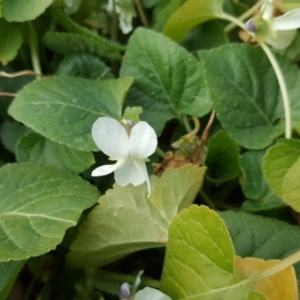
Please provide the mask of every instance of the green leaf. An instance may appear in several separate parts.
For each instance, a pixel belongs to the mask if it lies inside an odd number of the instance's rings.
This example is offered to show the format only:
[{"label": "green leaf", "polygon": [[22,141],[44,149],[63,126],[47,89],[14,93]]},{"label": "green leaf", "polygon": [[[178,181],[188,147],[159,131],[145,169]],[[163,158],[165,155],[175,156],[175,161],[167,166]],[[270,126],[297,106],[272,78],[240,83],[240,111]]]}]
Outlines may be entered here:
[{"label": "green leaf", "polygon": [[284,204],[281,199],[277,197],[274,193],[269,187],[263,176],[262,169],[262,159],[265,153],[265,150],[260,151],[250,151],[246,152],[242,155],[240,159],[244,178],[242,187],[244,193],[248,200],[242,204],[242,209],[248,211],[255,211],[268,210],[284,206]]},{"label": "green leaf", "polygon": [[[257,48],[247,45],[234,44],[209,51],[201,51],[199,54],[203,63],[208,90],[219,120],[224,128],[237,143],[249,149],[260,149],[264,148],[272,143],[276,136],[283,132],[283,122],[277,122],[284,118],[284,112],[279,87],[273,70],[266,56],[259,47]],[[298,98],[298,89],[300,82],[300,77],[299,70],[288,62],[282,59],[278,59],[285,77],[289,92],[291,106],[292,108],[293,126],[296,126],[295,121],[299,119],[300,109],[300,104]]]},{"label": "green leaf", "polygon": [[70,55],[64,58],[61,62],[56,70],[56,75],[61,76],[73,76],[86,78],[93,79],[110,79],[114,77],[110,70],[99,58],[94,56],[90,54],[86,54],[82,53],[83,54],[76,54]]},{"label": "green leaf", "polygon": [[124,78],[115,80],[99,81],[94,81],[80,78],[70,77],[54,77],[52,78],[38,80],[28,85],[20,92],[14,100],[9,110],[9,114],[19,121],[46,137],[55,142],[60,143],[74,149],[85,151],[99,150],[94,143],[91,136],[91,129],[93,124],[99,116],[109,116],[118,119],[121,115],[121,106],[127,91],[132,82],[132,78]]},{"label": "green leaf", "polygon": [[36,0],[25,0],[27,1],[19,0],[1,0],[2,8],[2,15],[7,21],[11,22],[15,21],[16,22],[22,22],[32,20],[36,18],[40,15],[52,4],[52,0],[42,0],[44,1]]},{"label": "green leaf", "polygon": [[[222,22],[218,20],[211,20],[200,25],[191,30],[191,31],[181,43],[186,49],[193,52],[197,51],[201,49],[209,49],[221,46],[225,44],[230,43],[228,37],[224,31],[224,26]],[[211,37],[215,37],[212,39]]]},{"label": "green leaf", "polygon": [[1,42],[0,53],[0,63],[2,63],[2,65],[6,65],[6,64],[14,59],[17,55],[18,51],[22,44],[23,40],[21,26],[20,28],[19,24],[14,23],[10,23],[3,19],[0,19],[0,38]]},{"label": "green leaf", "polygon": [[97,200],[99,193],[95,188],[80,178],[67,172],[50,167],[34,165],[27,163],[20,164],[8,164],[0,169],[0,246],[1,250],[0,255],[0,261],[17,260],[27,259],[31,256],[37,256],[45,253],[53,249],[62,241],[65,231],[70,227],[75,226],[83,210],[92,206]]},{"label": "green leaf", "polygon": [[92,165],[95,161],[92,152],[84,152],[76,150],[71,149],[63,145],[58,144],[51,141],[36,133],[29,133],[23,137],[18,144],[16,154],[18,162],[31,162],[31,163],[48,165],[62,169],[78,174],[82,172]]},{"label": "green leaf", "polygon": [[4,262],[0,263],[0,275],[1,273],[0,280],[0,299],[7,299],[9,295],[15,281],[17,277],[25,262],[26,261],[10,261],[8,262]]},{"label": "green leaf", "polygon": [[219,214],[226,224],[231,236],[235,248],[236,254],[242,257],[255,257],[265,259],[282,259],[300,250],[300,231],[299,227],[291,225],[285,222],[271,218],[254,215],[243,212],[237,212],[228,211],[224,212],[219,212]]},{"label": "green leaf", "polygon": [[204,206],[198,207],[194,205],[182,211],[178,216],[174,218],[169,228],[169,237],[161,283],[161,290],[173,299],[205,299],[209,300],[222,299],[247,299],[248,294],[252,283],[246,280],[235,285],[231,285],[234,272],[234,249],[228,232],[224,223],[218,215]]},{"label": "green leaf", "polygon": [[300,171],[300,140],[281,140],[278,144],[269,148],[263,159],[262,169],[265,178],[270,187],[275,193],[279,197],[288,205],[290,205],[295,210],[299,212],[300,210],[300,201],[299,197],[300,193],[299,177]]},{"label": "green leaf", "polygon": [[211,180],[218,183],[222,183],[235,178],[239,173],[240,168],[239,163],[239,150],[237,146],[231,138],[223,131],[220,131],[210,138],[207,147],[207,151],[205,159],[205,165],[208,167],[207,174]]},{"label": "green leaf", "polygon": [[167,36],[176,41],[181,41],[184,37],[191,29],[204,22],[221,17],[223,12],[222,11],[223,0],[213,0],[215,1],[207,0],[188,0],[169,18],[164,28],[163,33]]},{"label": "green leaf", "polygon": [[206,94],[202,72],[202,67],[195,58],[184,49],[160,34],[150,30],[138,28],[131,37],[128,46],[126,54],[126,59],[123,63],[121,71],[121,76],[134,76],[134,82],[133,86],[129,93],[127,103],[131,106],[143,106],[142,118],[153,126],[158,134],[162,131],[166,122],[173,118],[179,118],[184,114],[200,117],[208,113],[211,109],[211,105]]},{"label": "green leaf", "polygon": [[196,196],[202,185],[206,168],[204,167],[199,168],[190,164],[188,164],[176,169],[169,169],[164,172],[160,178],[157,177],[153,178],[153,186],[151,196],[151,204],[158,210],[165,221],[170,224],[172,220],[182,209],[187,207],[192,204]]},{"label": "green leaf", "polygon": [[129,185],[125,187],[121,187],[115,184],[114,189],[110,190],[99,199],[99,204],[92,210],[88,216],[88,220],[84,223],[78,236],[71,246],[71,251],[68,256],[68,260],[71,265],[84,268],[91,267],[95,268],[109,263],[138,250],[164,246],[167,241],[167,231],[168,225],[162,218],[158,212],[152,206],[147,196],[147,190],[145,184],[136,187]]},{"label": "green leaf", "polygon": [[164,27],[166,22],[169,18],[185,1],[186,0],[171,0],[173,1],[165,0],[160,0],[154,10],[153,17],[153,29],[157,31],[162,31]]},{"label": "green leaf", "polygon": [[43,37],[43,41],[44,45],[53,51],[66,55],[78,53],[87,53],[102,58],[114,60],[120,60],[119,50],[114,48],[115,47],[108,43],[100,43],[99,41],[95,41],[93,38],[74,33],[47,32]]},{"label": "green leaf", "polygon": [[13,121],[5,121],[2,125],[0,129],[1,142],[2,142],[6,149],[7,149],[13,153],[15,153],[17,144],[24,135],[30,131],[31,130],[17,122]]},{"label": "green leaf", "polygon": [[150,200],[147,196],[147,190],[145,184],[136,187],[129,185],[125,187],[121,187],[115,184],[113,190],[108,190],[108,192],[99,199],[99,205],[94,208],[88,216],[88,220],[83,225],[81,231],[76,239],[71,246],[71,252],[69,255],[69,261],[72,265],[83,268],[101,266],[116,260],[135,251],[145,249],[164,246],[167,241],[167,232],[168,226],[174,216],[182,209],[188,206],[193,201],[195,196],[201,185],[205,168],[200,168],[195,166],[187,165],[177,169],[170,169],[165,172],[161,178],[153,177],[151,182],[152,190]]}]

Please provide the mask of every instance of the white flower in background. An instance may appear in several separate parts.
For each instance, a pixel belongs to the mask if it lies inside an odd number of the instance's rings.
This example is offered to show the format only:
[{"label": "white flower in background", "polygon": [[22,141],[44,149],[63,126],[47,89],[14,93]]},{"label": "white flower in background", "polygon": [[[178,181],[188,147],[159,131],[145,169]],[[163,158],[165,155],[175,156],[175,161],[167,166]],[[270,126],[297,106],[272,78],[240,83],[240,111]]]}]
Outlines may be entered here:
[{"label": "white flower in background", "polygon": [[92,136],[96,144],[100,149],[104,153],[110,157],[110,160],[116,160],[115,164],[101,166],[97,168],[92,172],[92,176],[102,176],[114,172],[114,175],[116,183],[121,186],[125,186],[131,183],[135,186],[139,185],[146,181],[148,188],[148,197],[150,194],[150,182],[145,163],[147,157],[154,153],[157,146],[157,137],[155,131],[148,123],[141,121],[134,125],[133,122],[127,121],[126,128],[114,119],[107,117],[101,117],[93,124],[92,131]]},{"label": "white flower in background", "polygon": [[108,4],[107,4],[106,8],[109,13],[112,13],[114,9],[114,3],[115,5],[115,10],[116,12],[119,16],[119,27],[123,33],[123,34],[127,34],[132,31],[133,27],[132,26],[132,20],[136,15],[135,9],[132,0],[108,0]]},{"label": "white flower in background", "polygon": [[274,8],[273,1],[267,0],[262,6],[259,15],[256,17],[247,21],[245,25],[246,30],[254,34],[255,38],[260,42],[265,42],[278,49],[284,49],[288,47],[292,42],[296,34],[296,29],[300,28],[300,8],[290,11],[282,15],[277,17],[273,17]]}]

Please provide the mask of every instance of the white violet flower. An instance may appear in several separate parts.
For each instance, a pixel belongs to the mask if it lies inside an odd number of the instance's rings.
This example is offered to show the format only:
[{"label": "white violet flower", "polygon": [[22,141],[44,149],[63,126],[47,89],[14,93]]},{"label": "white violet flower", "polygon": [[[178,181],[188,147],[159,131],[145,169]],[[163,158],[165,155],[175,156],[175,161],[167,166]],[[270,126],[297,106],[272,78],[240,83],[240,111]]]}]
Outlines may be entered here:
[{"label": "white violet flower", "polygon": [[300,28],[300,8],[292,10],[282,15],[277,17],[273,17],[274,8],[273,1],[267,0],[262,6],[259,15],[256,17],[247,21],[245,25],[246,30],[254,34],[255,38],[260,42],[264,41],[269,44],[275,48],[280,49],[284,49],[288,47],[292,42],[295,37],[296,33],[296,29]]},{"label": "white violet flower", "polygon": [[139,185],[146,181],[148,189],[148,197],[150,194],[150,182],[145,163],[147,157],[154,153],[157,146],[157,137],[155,131],[148,123],[141,121],[134,125],[132,121],[126,121],[125,127],[120,124],[117,120],[107,117],[102,117],[97,119],[92,128],[92,136],[95,143],[100,149],[104,153],[110,157],[110,160],[116,160],[116,164],[104,165],[95,169],[92,173],[92,176],[102,176],[114,172],[114,175],[116,183],[121,186],[125,186],[131,183],[135,186]]},{"label": "white violet flower", "polygon": [[110,13],[112,13],[114,9],[114,5],[115,7],[115,11],[119,16],[119,27],[121,30],[123,34],[127,34],[133,30],[132,24],[132,20],[136,15],[135,9],[132,0],[108,0],[108,5],[107,3],[106,10]]}]

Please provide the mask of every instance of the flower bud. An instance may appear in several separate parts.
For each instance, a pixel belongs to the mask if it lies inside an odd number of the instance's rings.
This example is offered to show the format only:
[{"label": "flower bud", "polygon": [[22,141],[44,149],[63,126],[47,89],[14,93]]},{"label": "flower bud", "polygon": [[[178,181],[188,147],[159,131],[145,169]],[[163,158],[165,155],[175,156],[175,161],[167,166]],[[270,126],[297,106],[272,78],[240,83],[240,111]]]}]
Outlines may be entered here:
[{"label": "flower bud", "polygon": [[121,300],[130,299],[131,295],[130,289],[130,285],[126,282],[122,284],[120,288],[120,298]]},{"label": "flower bud", "polygon": [[253,21],[253,18],[249,19],[245,24],[245,29],[250,32],[255,32],[257,28],[256,27],[256,26]]}]

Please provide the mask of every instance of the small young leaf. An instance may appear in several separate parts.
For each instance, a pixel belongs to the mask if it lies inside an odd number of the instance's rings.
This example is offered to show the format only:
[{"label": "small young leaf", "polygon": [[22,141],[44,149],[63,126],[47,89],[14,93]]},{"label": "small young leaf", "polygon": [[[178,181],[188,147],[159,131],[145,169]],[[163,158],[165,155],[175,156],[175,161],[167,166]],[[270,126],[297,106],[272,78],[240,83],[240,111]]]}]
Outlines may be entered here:
[{"label": "small young leaf", "polygon": [[92,165],[95,161],[92,152],[85,152],[71,149],[63,145],[58,144],[51,141],[36,133],[29,133],[23,137],[18,144],[16,154],[18,162],[29,162],[38,164],[42,164],[55,167],[69,171],[78,174],[82,172]]},{"label": "small young leaf", "polygon": [[128,106],[139,106],[143,107],[143,119],[151,124],[159,135],[167,121],[173,118],[179,118],[184,114],[200,117],[208,113],[212,107],[207,96],[202,73],[202,66],[195,58],[184,49],[159,33],[147,29],[139,28],[134,32],[129,41],[125,60],[122,66],[121,75],[134,77],[134,83],[128,94],[127,100]]},{"label": "small young leaf", "polygon": [[92,139],[91,130],[93,124],[100,116],[109,116],[118,119],[121,115],[122,102],[128,89],[132,82],[132,78],[123,78],[114,80],[100,81],[94,81],[80,78],[70,77],[54,77],[36,81],[28,85],[20,92],[14,100],[9,110],[9,114],[21,122],[32,128],[37,132],[55,142],[60,143],[76,150],[86,151],[99,150]]},{"label": "small young leaf", "polygon": [[136,187],[129,185],[125,187],[121,187],[115,184],[114,189],[110,190],[99,199],[99,204],[92,210],[88,216],[88,220],[83,224],[80,232],[76,239],[71,246],[71,251],[68,256],[68,262],[74,266],[84,268],[91,267],[98,267],[109,263],[138,250],[164,246],[167,241],[167,232],[168,224],[162,219],[160,215],[152,206],[147,196],[147,190],[145,184]]},{"label": "small young leaf", "polygon": [[286,204],[291,206],[296,211],[300,212],[300,203],[299,199],[300,191],[299,179],[300,169],[300,140],[282,140],[278,144],[269,148],[266,154],[263,159],[263,163],[262,167],[264,176],[269,185],[276,195],[282,199]]},{"label": "small young leaf", "polygon": [[206,175],[213,181],[218,183],[222,183],[235,178],[238,174],[240,169],[239,162],[239,150],[237,146],[231,138],[223,131],[218,131],[209,141],[207,147],[207,151],[205,159],[205,164],[208,168]]},{"label": "small young leaf", "polygon": [[160,178],[157,177],[153,178],[153,185],[151,197],[151,204],[158,210],[165,221],[170,224],[172,220],[182,209],[187,207],[192,204],[197,193],[202,186],[204,175],[206,168],[204,167],[200,168],[189,164],[177,169],[167,169]]},{"label": "small young leaf", "polygon": [[223,0],[213,0],[215,1],[207,0],[201,0],[203,1],[195,0],[188,0],[170,17],[165,26],[163,33],[167,36],[176,41],[181,41],[186,34],[193,28],[198,25],[206,21],[218,18],[222,15],[222,10]]},{"label": "small young leaf", "polygon": [[135,123],[138,123],[140,121],[140,117],[139,117],[143,110],[142,107],[126,107],[122,118],[126,119],[127,120],[131,120]]},{"label": "small young leaf", "polygon": [[52,0],[42,0],[44,1],[36,0],[25,1],[21,0],[1,0],[2,10],[2,15],[7,21],[12,22],[22,22],[32,20],[36,18],[44,12],[46,8],[47,8],[52,4]]},{"label": "small young leaf", "polygon": [[7,164],[0,169],[0,246],[1,250],[0,255],[0,261],[17,260],[27,259],[31,256],[37,256],[45,253],[53,249],[62,241],[65,231],[70,227],[75,226],[83,210],[90,207],[95,204],[99,196],[98,191],[92,186],[80,178],[67,172],[50,167],[34,165],[27,163],[20,164]]},{"label": "small young leaf", "polygon": [[2,65],[5,65],[16,57],[18,51],[22,44],[23,40],[21,27],[18,24],[14,23],[10,23],[3,19],[0,19],[0,39],[1,43],[0,52],[0,63],[2,63]]}]

